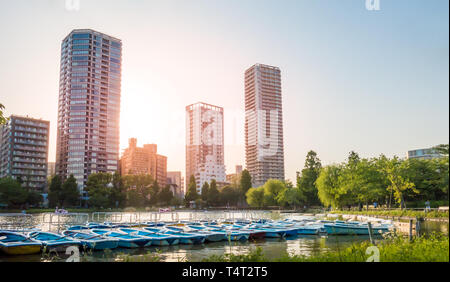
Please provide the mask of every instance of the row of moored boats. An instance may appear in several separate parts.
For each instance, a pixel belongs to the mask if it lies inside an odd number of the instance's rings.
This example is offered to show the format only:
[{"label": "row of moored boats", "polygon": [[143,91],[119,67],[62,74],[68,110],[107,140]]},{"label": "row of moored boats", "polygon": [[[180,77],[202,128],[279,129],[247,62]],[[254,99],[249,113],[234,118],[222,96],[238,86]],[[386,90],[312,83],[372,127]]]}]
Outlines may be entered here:
[{"label": "row of moored boats", "polygon": [[[17,255],[34,254],[42,252],[50,252],[65,253],[68,247],[75,246],[81,249],[100,250],[120,248],[140,248],[152,246],[167,246],[181,244],[201,244],[210,242],[229,241],[243,241],[267,238],[281,238],[303,235],[369,235],[368,223],[353,221],[296,220],[289,219],[275,221],[267,220],[252,221],[242,220],[219,222],[202,221],[158,222],[152,222],[133,224],[115,223],[89,223],[85,225],[68,226],[66,230],[60,233],[37,231],[23,232],[0,230],[0,250],[9,255]],[[378,223],[372,226],[372,234],[381,234],[389,231],[393,225],[388,223]]]}]

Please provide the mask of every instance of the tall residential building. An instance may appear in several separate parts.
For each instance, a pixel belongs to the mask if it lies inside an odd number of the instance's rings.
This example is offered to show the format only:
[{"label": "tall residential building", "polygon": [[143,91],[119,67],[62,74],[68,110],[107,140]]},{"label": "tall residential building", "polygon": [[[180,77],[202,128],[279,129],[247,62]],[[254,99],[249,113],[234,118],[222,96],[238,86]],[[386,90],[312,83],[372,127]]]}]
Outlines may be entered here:
[{"label": "tall residential building", "polygon": [[56,163],[54,162],[48,162],[47,175],[47,177],[51,177],[55,175],[56,173]]},{"label": "tall residential building", "polygon": [[256,64],[245,71],[245,109],[246,113],[245,126],[245,138],[246,166],[252,178],[252,182],[253,186],[260,186],[270,179],[275,179],[284,180],[285,176],[284,163],[283,119],[282,104],[281,77],[280,68],[261,64]]},{"label": "tall residential building", "polygon": [[129,147],[124,150],[120,162],[120,171],[121,175],[127,175],[150,174],[158,182],[159,187],[164,187],[167,182],[167,157],[157,154],[157,144],[144,144],[143,147],[137,147],[137,138],[129,138]]},{"label": "tall residential building", "polygon": [[412,158],[421,159],[431,159],[438,158],[442,157],[442,155],[432,148],[428,148],[424,149],[420,149],[412,150],[408,151],[407,156],[408,159],[414,159]]},{"label": "tall residential building", "polygon": [[118,170],[119,150],[119,126],[120,112],[122,44],[120,39],[89,29],[78,29],[73,31],[61,42],[60,80],[58,114],[57,139],[56,173],[64,179],[73,174],[77,181],[80,190],[82,191],[90,174],[102,172],[113,173]]},{"label": "tall residential building", "polygon": [[47,182],[47,165],[49,141],[49,121],[12,115],[7,124],[0,127],[0,177],[5,177],[9,176],[15,179],[21,179],[24,187],[33,189],[37,191],[44,192]]},{"label": "tall residential building", "polygon": [[188,186],[191,175],[195,176],[198,194],[201,193],[201,186],[206,182],[210,183],[213,178],[219,183],[224,183],[226,180],[224,160],[224,143],[223,108],[200,102],[186,107],[186,188]]}]

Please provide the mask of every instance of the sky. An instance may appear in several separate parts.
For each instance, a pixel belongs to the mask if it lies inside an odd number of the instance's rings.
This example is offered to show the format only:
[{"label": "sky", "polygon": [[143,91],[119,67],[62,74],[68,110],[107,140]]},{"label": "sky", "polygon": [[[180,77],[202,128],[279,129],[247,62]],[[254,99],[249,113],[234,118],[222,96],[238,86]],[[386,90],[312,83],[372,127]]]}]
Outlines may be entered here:
[{"label": "sky", "polygon": [[307,152],[314,149],[324,165],[344,161],[352,149],[364,157],[375,157],[381,154],[404,157],[407,151],[449,142],[449,4],[448,0],[380,0],[380,10],[366,10],[366,0],[130,0],[80,0],[78,5],[66,5],[66,0],[0,0],[0,102],[6,106],[6,114],[26,115],[51,121],[49,161],[54,161],[56,152],[56,132],[61,40],[75,28],[90,28],[121,39],[123,44],[121,120],[121,149],[126,148],[129,137],[138,137],[138,144],[158,143],[158,153],[168,156],[168,170],[185,171],[185,106],[199,101],[223,107],[225,128],[225,163],[228,173],[233,173],[235,165],[245,165],[244,128],[244,71],[257,62],[281,68],[282,84],[286,178],[295,182],[295,173],[303,168]]}]

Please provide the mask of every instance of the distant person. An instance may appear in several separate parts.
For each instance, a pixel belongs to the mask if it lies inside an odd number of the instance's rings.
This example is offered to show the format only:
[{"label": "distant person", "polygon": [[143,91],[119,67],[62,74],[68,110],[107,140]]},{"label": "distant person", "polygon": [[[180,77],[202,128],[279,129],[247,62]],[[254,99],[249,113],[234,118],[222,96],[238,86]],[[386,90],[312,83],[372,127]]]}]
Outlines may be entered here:
[{"label": "distant person", "polygon": [[57,207],[56,205],[55,212],[56,214],[59,213],[58,205]]},{"label": "distant person", "polygon": [[426,209],[425,208],[426,212],[430,211],[431,207],[430,209],[430,201],[427,200],[425,203]]},{"label": "distant person", "polygon": [[376,209],[378,205],[377,202],[376,203],[375,201],[373,205],[375,209]]}]

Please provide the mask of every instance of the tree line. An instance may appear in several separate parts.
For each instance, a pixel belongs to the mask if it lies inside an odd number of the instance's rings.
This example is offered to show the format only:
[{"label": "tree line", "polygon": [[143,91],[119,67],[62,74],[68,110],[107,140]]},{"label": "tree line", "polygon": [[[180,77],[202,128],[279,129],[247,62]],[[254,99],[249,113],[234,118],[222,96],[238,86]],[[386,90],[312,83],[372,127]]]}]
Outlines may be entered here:
[{"label": "tree line", "polygon": [[[182,200],[176,197],[170,189],[170,186],[160,187],[157,181],[150,175],[143,174],[141,175],[129,175],[121,176],[116,172],[115,174],[103,173],[96,173],[89,176],[84,191],[86,191],[88,196],[87,205],[94,208],[104,208],[145,207],[151,206],[178,205],[182,203]],[[74,201],[65,203],[63,195],[57,197],[52,202],[50,194],[61,195],[56,191],[64,191],[63,186],[61,186],[59,176],[53,176],[49,189],[49,206],[52,207],[58,205],[76,204]],[[80,199],[79,193],[76,198]],[[74,177],[70,175],[69,179]]]},{"label": "tree line", "polygon": [[246,195],[247,203],[252,207],[261,208],[273,206],[288,208],[294,208],[315,205],[320,205],[320,201],[318,197],[315,182],[322,168],[321,162],[314,151],[310,151],[307,155],[305,163],[305,167],[302,171],[297,173],[297,183],[295,187],[290,181],[284,181],[272,179],[268,180],[263,186],[251,188]]},{"label": "tree line", "polygon": [[246,170],[243,170],[238,180],[235,182],[220,188],[218,188],[216,180],[211,180],[210,183],[206,182],[202,184],[200,193],[197,192],[197,186],[195,177],[193,175],[190,177],[184,201],[186,206],[191,206],[191,203],[195,203],[195,206],[200,208],[211,207],[222,207],[241,206],[245,205],[245,195],[252,185],[250,173]]},{"label": "tree line", "polygon": [[262,186],[249,189],[245,196],[249,206],[261,208],[272,206],[291,207],[295,208],[299,206],[322,206],[340,209],[347,207],[367,205],[375,203],[389,207],[400,207],[415,206],[426,201],[438,201],[448,206],[449,192],[449,168],[448,145],[440,145],[433,148],[443,157],[431,159],[401,159],[397,157],[389,158],[384,155],[374,158],[362,158],[354,151],[350,152],[346,161],[338,164],[333,164],[323,167],[315,151],[308,151],[303,171],[297,173],[297,183],[295,187],[289,181],[269,180]]},{"label": "tree line", "polygon": [[[101,173],[91,174],[88,178],[84,191],[88,193],[88,206],[96,208],[119,208],[130,207],[173,206],[186,205],[188,208],[194,202],[197,207],[215,207],[223,205],[234,206],[245,201],[245,193],[251,186],[251,178],[249,173],[245,169],[237,185],[229,185],[219,189],[215,180],[210,183],[204,183],[202,187],[201,194],[197,193],[195,177],[191,176],[186,194],[184,200],[173,194],[169,185],[161,188],[158,183],[152,176],[147,174],[137,175],[129,175],[121,176],[117,173],[113,174]],[[62,206],[74,206],[78,205],[75,200],[69,201],[76,198],[79,202],[80,194],[69,198],[62,192],[67,190],[61,183],[59,176],[54,176],[50,183],[49,190],[49,207]]]},{"label": "tree line", "polygon": [[383,155],[375,158],[360,158],[357,153],[351,152],[346,162],[329,165],[322,169],[315,183],[320,201],[327,207],[340,208],[358,205],[360,207],[374,203],[383,204],[388,208],[395,207],[406,208],[408,203],[414,204],[418,202],[433,201],[448,201],[449,171],[448,155],[442,158],[428,159],[401,159],[397,157],[389,158]]},{"label": "tree line", "polygon": [[44,200],[41,194],[33,190],[23,187],[20,179],[17,180],[10,177],[6,177],[4,178],[0,178],[0,205],[10,208],[21,208],[29,206],[38,206]]},{"label": "tree line", "polygon": [[[303,170],[297,173],[297,182],[295,187],[291,182],[271,179],[260,187],[252,187],[252,180],[249,172],[244,170],[238,180],[226,186],[219,188],[215,180],[203,184],[200,194],[198,193],[195,177],[191,175],[184,199],[178,197],[172,193],[169,186],[162,187],[149,175],[126,175],[99,173],[90,175],[84,190],[89,196],[87,202],[88,206],[96,208],[112,208],[184,205],[190,207],[193,202],[199,208],[216,207],[248,206],[260,208],[275,206],[294,208],[306,206],[322,206],[340,209],[347,207],[368,205],[375,202],[386,207],[409,207],[427,201],[443,201],[448,203],[449,169],[448,145],[441,145],[436,148],[444,157],[433,159],[401,159],[397,157],[389,158],[383,155],[373,158],[361,158],[357,153],[352,151],[344,162],[323,167],[315,151],[308,152]],[[0,204],[12,208],[18,208],[41,205],[43,199],[40,193],[23,187],[21,180],[7,177],[0,179]],[[59,176],[53,176],[49,182],[48,197],[50,207],[76,207],[82,204],[81,196],[75,179],[72,175],[63,182]]]}]

